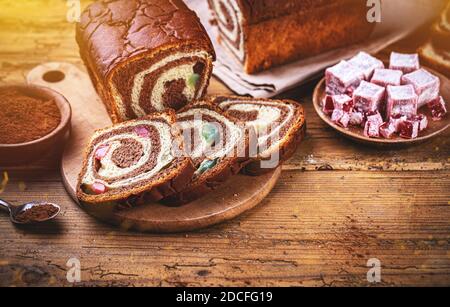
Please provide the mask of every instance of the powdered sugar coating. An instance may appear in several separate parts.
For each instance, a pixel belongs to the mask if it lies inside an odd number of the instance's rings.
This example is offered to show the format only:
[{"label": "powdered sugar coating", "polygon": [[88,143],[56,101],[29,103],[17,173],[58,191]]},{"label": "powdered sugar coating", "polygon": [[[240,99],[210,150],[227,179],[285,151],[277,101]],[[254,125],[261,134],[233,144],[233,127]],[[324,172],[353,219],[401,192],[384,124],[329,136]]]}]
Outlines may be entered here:
[{"label": "powdered sugar coating", "polygon": [[376,58],[365,52],[362,51],[348,61],[348,63],[355,66],[361,70],[363,72],[365,80],[369,81],[375,69],[380,69],[384,68],[384,66],[383,62]]},{"label": "powdered sugar coating", "polygon": [[401,85],[401,81],[403,74],[403,72],[399,70],[383,69],[375,69],[373,76],[371,80],[371,83],[373,83],[383,87],[387,87],[388,85],[392,85],[397,86]]},{"label": "powdered sugar coating", "polygon": [[354,108],[359,111],[366,113],[369,112],[373,112],[379,110],[384,100],[385,94],[385,89],[382,87],[372,83],[366,81],[362,81],[359,86],[355,91],[353,96],[354,104]]},{"label": "powdered sugar coating", "polygon": [[392,52],[390,56],[390,64],[389,69],[400,70],[406,74],[414,71],[420,68],[420,65],[419,58],[418,54],[405,54],[394,52]]},{"label": "powdered sugar coating", "polygon": [[379,112],[367,116],[367,118],[364,129],[364,135],[368,137],[375,138],[379,137],[380,135],[380,131],[379,133],[380,128],[383,124],[383,120]]},{"label": "powdered sugar coating", "polygon": [[440,82],[439,78],[431,73],[424,69],[420,69],[408,74],[407,74],[402,77],[402,84],[411,84],[414,88],[417,95],[419,96],[418,101],[418,108],[422,107],[429,102],[436,99],[439,96]]},{"label": "powdered sugar coating", "polygon": [[360,82],[364,79],[364,75],[361,70],[345,61],[342,61],[337,64],[327,69],[325,73],[326,85],[326,93],[330,95],[351,94],[359,86]]},{"label": "powdered sugar coating", "polygon": [[418,97],[412,85],[406,85],[402,86],[387,86],[387,105],[386,112],[387,118],[396,115],[416,115],[417,113]]}]

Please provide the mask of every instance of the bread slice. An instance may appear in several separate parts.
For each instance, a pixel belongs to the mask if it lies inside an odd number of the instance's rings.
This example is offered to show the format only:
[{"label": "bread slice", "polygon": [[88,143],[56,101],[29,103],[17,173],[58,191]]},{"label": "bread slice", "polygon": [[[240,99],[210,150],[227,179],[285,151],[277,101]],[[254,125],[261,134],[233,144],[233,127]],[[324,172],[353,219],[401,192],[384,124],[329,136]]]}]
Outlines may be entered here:
[{"label": "bread slice", "polygon": [[231,176],[238,173],[249,160],[248,154],[249,142],[249,133],[245,127],[237,121],[230,118],[223,114],[218,108],[207,101],[197,101],[188,105],[177,113],[177,123],[183,135],[186,152],[191,158],[195,166],[196,170],[189,185],[182,191],[171,196],[163,200],[164,204],[179,205],[192,201],[217,188]]},{"label": "bread slice", "polygon": [[279,100],[259,99],[230,96],[217,96],[210,99],[212,102],[224,111],[226,115],[233,117],[243,123],[249,128],[253,128],[256,133],[255,137],[256,141],[251,140],[251,144],[257,144],[250,148],[250,154],[253,158],[251,162],[247,164],[243,172],[249,175],[260,175],[272,170],[291,157],[304,137],[306,129],[305,116],[303,108],[299,103],[291,100]]},{"label": "bread slice", "polygon": [[437,49],[430,40],[418,50],[419,54],[421,58],[421,62],[433,69],[445,75],[450,78],[450,51],[448,50]]},{"label": "bread slice", "polygon": [[81,172],[78,179],[77,196],[81,204],[99,205],[108,203],[123,206],[131,206],[159,200],[167,196],[180,191],[189,183],[195,170],[192,161],[184,152],[180,132],[174,127],[176,119],[174,110],[161,113],[155,113],[138,120],[134,120],[96,131],[92,137],[87,147]]}]

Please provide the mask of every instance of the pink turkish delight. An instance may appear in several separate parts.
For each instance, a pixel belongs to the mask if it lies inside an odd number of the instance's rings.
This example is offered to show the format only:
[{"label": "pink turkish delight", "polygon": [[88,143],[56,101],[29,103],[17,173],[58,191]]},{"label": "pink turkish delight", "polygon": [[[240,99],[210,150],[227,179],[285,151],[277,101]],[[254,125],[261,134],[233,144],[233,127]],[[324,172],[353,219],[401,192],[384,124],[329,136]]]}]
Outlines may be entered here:
[{"label": "pink turkish delight", "polygon": [[417,138],[419,131],[419,121],[407,119],[408,120],[402,121],[399,125],[399,135],[403,138],[411,138],[409,139]]},{"label": "pink turkish delight", "polygon": [[389,124],[392,125],[395,130],[396,133],[400,132],[399,131],[399,124],[407,119],[407,116],[405,115],[398,114],[391,116],[389,119]]},{"label": "pink turkish delight", "polygon": [[363,72],[365,80],[369,81],[375,69],[385,68],[383,62],[365,52],[359,52],[359,53],[347,62],[355,66],[361,70]]},{"label": "pink turkish delight", "polygon": [[408,74],[407,74],[402,77],[402,84],[411,84],[414,88],[418,97],[418,108],[419,108],[425,105],[429,102],[436,99],[439,96],[440,82],[439,78],[430,73],[424,69],[420,69]]},{"label": "pink turkish delight", "polygon": [[385,89],[382,87],[375,84],[364,81],[362,81],[359,87],[355,91],[353,96],[354,104],[354,108],[359,111],[366,113],[369,112],[373,112],[379,110],[382,105],[384,101],[385,93]]},{"label": "pink turkish delight", "polygon": [[364,135],[368,137],[374,138],[378,138],[380,135],[380,128],[383,124],[383,120],[379,112],[368,113],[364,129]]},{"label": "pink turkish delight", "polygon": [[324,113],[329,115],[333,113],[333,111],[337,109],[342,110],[345,112],[351,112],[353,108],[353,100],[350,96],[346,95],[327,95],[322,103],[322,109]]},{"label": "pink turkish delight", "polygon": [[334,109],[334,107],[333,96],[329,95],[326,95],[322,103],[322,110],[325,114],[330,115],[331,115]]},{"label": "pink turkish delight", "polygon": [[392,52],[390,56],[390,69],[399,70],[400,70],[405,74],[412,72],[420,68],[419,58],[418,54],[401,54],[403,53]]},{"label": "pink turkish delight", "polygon": [[364,120],[364,115],[362,112],[354,111],[350,113],[350,117],[349,124],[353,126],[358,126],[362,125],[362,124]]},{"label": "pink turkish delight", "polygon": [[349,113],[344,111],[344,110],[339,109],[335,109],[332,114],[332,118],[331,116],[332,121],[342,127],[347,128],[349,124],[350,119],[350,115]]},{"label": "pink turkish delight", "polygon": [[428,103],[428,108],[430,109],[432,116],[433,121],[437,121],[443,119],[447,112],[446,105],[446,104],[442,96],[441,96],[436,99]]},{"label": "pink turkish delight", "polygon": [[403,75],[402,71],[398,70],[384,69],[375,69],[374,74],[371,80],[371,83],[373,83],[383,87],[387,87],[388,85],[392,85],[397,86],[401,85],[401,79]]},{"label": "pink turkish delight", "polygon": [[392,86],[388,85],[387,88],[387,105],[386,112],[387,118],[398,114],[403,115],[416,115],[417,111],[418,97],[412,85],[396,86]]},{"label": "pink turkish delight", "polygon": [[428,117],[423,114],[418,114],[413,118],[414,120],[419,122],[419,132],[423,131],[424,130],[428,127]]},{"label": "pink turkish delight", "polygon": [[396,133],[396,129],[394,125],[390,122],[384,122],[380,127],[379,131],[380,135],[387,139],[392,138],[392,136]]},{"label": "pink turkish delight", "polygon": [[326,83],[326,94],[332,95],[347,94],[351,96],[354,90],[359,86],[360,82],[364,79],[364,75],[361,70],[345,61],[341,61],[341,62],[332,67],[328,68],[325,73]]},{"label": "pink turkish delight", "polygon": [[353,100],[350,96],[346,95],[336,95],[332,96],[333,99],[334,109],[339,109],[344,111],[345,112],[351,112],[353,108]]}]

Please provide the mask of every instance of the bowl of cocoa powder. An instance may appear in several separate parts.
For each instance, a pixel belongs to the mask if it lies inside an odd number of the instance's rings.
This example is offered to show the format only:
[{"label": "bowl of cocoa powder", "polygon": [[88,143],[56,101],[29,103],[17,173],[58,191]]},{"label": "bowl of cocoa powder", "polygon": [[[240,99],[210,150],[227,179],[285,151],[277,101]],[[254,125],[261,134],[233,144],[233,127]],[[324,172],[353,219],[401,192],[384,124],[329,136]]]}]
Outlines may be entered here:
[{"label": "bowl of cocoa powder", "polygon": [[38,160],[51,151],[57,150],[62,147],[70,131],[71,111],[70,105],[66,99],[60,94],[48,88],[34,85],[10,85],[8,86],[0,86],[0,166],[18,165]]}]

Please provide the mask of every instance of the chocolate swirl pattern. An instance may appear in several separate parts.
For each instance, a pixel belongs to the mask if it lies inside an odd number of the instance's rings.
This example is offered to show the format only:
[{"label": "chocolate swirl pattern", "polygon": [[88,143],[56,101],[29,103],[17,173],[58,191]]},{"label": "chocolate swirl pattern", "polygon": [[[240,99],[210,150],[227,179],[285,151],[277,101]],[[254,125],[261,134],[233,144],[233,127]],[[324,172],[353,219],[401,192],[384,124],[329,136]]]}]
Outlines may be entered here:
[{"label": "chocolate swirl pattern", "polygon": [[99,0],[90,5],[83,13],[77,28],[77,41],[80,47],[80,53],[95,86],[109,112],[114,123],[141,117],[152,112],[160,112],[170,108],[178,110],[192,100],[201,98],[205,93],[212,71],[212,63],[215,57],[212,45],[196,14],[187,7],[182,0]]},{"label": "chocolate swirl pattern", "polygon": [[[180,176],[185,177],[184,181],[186,185],[194,170],[190,159],[182,155],[180,135],[174,135],[173,127],[175,120],[175,113],[171,115],[157,114],[148,119],[136,120],[97,131],[93,136],[89,144],[82,171],[79,178],[79,188],[78,193],[81,200],[94,201],[103,200],[123,200],[130,196],[146,192],[152,193],[153,188],[166,184],[174,186],[170,181]],[[166,196],[157,191],[157,199]]]},{"label": "chocolate swirl pattern", "polygon": [[231,176],[239,172],[243,165],[248,159],[249,136],[244,126],[223,114],[217,107],[206,101],[198,101],[190,104],[181,110],[177,115],[177,125],[182,132],[186,152],[192,159],[196,170],[189,185],[184,190],[165,199],[164,202],[172,204],[182,204],[196,199],[216,188]]},{"label": "chocolate swirl pattern", "polygon": [[[240,127],[224,116],[212,110],[204,108],[195,108],[177,114],[178,124],[182,132],[184,138],[185,150],[196,163],[197,168],[206,160],[212,161],[218,159],[222,159],[228,157],[237,157],[240,148],[245,154],[245,148],[241,148],[245,135],[245,131]],[[210,132],[207,131],[209,128]]]},{"label": "chocolate swirl pattern", "polygon": [[231,116],[245,122],[246,125],[254,128],[257,134],[258,152],[259,156],[266,156],[276,148],[277,148],[282,140],[283,134],[287,131],[294,121],[295,109],[294,105],[286,104],[282,104],[275,102],[260,102],[241,100],[232,100],[230,101],[224,101],[218,104],[221,109]]},{"label": "chocolate swirl pattern", "polygon": [[244,62],[245,58],[243,26],[243,16],[237,0],[208,0],[211,9],[222,37],[222,41],[233,54],[242,62]]},{"label": "chocolate swirl pattern", "polygon": [[[124,72],[118,71],[116,76],[114,76],[110,85],[119,114],[123,118],[128,118],[141,117],[147,114],[155,111],[159,112],[168,108],[179,109],[190,101],[201,98],[204,94],[209,80],[209,75],[212,68],[212,57],[205,51],[199,50],[190,52],[179,52],[169,53],[156,61],[145,61],[144,67],[149,67],[139,71],[131,69],[134,75],[130,75],[126,67]],[[131,80],[130,84],[130,88],[120,89],[120,84],[127,80]],[[142,67],[140,64],[136,67]]]},{"label": "chocolate swirl pattern", "polygon": [[[252,128],[255,132],[256,143],[255,148],[250,148],[250,154],[255,160],[248,164],[245,169],[248,174],[257,175],[265,172],[279,165],[292,156],[304,136],[306,128],[303,107],[295,101],[285,100],[280,100],[258,99],[229,96],[212,97],[212,101],[228,116],[236,119],[244,124],[248,129]],[[263,167],[260,162],[261,160],[275,160]]]}]

